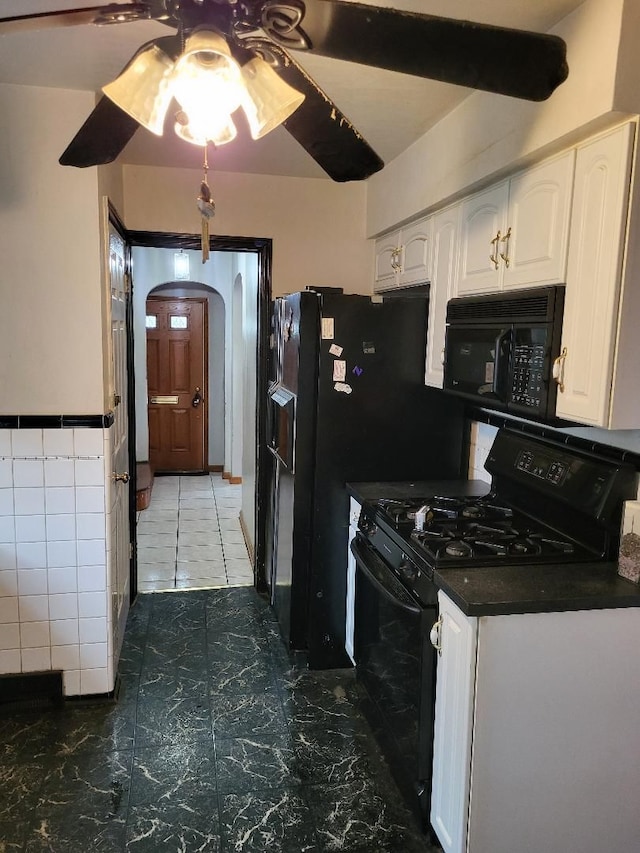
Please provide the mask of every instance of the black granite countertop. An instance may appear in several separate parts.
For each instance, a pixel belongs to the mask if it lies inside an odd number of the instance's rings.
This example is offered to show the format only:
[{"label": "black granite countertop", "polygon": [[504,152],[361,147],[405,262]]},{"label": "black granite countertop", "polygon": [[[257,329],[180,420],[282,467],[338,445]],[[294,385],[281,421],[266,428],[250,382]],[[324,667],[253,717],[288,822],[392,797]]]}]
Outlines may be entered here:
[{"label": "black granite countertop", "polygon": [[[467,567],[434,570],[434,582],[467,616],[481,616],[631,607],[640,607],[640,586],[618,576],[616,562],[593,562],[595,563]],[[457,480],[408,483],[392,483],[376,482],[347,484],[348,493],[361,502],[378,498],[403,498],[412,495],[455,494],[482,495],[489,490],[488,483],[476,480],[466,481],[463,493],[460,489],[462,481]]]},{"label": "black granite countertop", "polygon": [[640,607],[640,587],[618,575],[616,562],[599,563],[496,566],[435,570],[433,582],[469,616],[474,616],[632,607]]},{"label": "black granite countertop", "polygon": [[372,482],[346,483],[347,492],[361,503],[365,501],[372,501],[383,498],[392,499],[409,499],[413,497],[427,497],[435,495],[450,496],[481,496],[489,492],[491,485],[481,480],[448,480],[389,482]]}]

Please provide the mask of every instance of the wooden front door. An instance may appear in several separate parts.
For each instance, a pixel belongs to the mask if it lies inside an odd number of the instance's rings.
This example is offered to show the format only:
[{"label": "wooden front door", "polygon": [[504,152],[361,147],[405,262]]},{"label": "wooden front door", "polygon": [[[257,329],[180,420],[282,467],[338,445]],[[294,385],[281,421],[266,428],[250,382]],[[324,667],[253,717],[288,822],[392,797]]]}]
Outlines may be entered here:
[{"label": "wooden front door", "polygon": [[206,303],[205,299],[150,296],[146,304],[149,447],[149,462],[155,472],[194,473],[206,470],[207,403],[205,399]]}]

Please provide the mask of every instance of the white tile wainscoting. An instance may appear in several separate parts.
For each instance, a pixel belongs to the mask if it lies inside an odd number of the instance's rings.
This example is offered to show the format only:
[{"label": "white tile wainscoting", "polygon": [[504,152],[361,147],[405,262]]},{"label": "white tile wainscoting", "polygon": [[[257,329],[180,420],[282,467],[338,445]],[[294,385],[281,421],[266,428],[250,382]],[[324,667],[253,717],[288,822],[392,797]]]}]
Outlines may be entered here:
[{"label": "white tile wainscoting", "polygon": [[108,569],[109,531],[110,437],[108,428],[0,429],[0,674],[63,670],[64,695],[105,694],[114,688],[114,675],[110,603],[110,573]]}]

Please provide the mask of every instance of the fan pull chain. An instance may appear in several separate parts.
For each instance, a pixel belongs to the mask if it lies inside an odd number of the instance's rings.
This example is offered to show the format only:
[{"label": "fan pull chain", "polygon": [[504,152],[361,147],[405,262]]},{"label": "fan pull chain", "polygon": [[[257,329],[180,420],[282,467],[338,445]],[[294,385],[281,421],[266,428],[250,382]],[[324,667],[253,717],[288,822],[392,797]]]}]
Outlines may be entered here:
[{"label": "fan pull chain", "polygon": [[202,259],[203,265],[208,259],[210,254],[209,249],[209,219],[215,215],[215,204],[213,201],[210,188],[207,181],[208,169],[208,160],[207,151],[208,145],[205,145],[204,156],[204,173],[200,188],[200,194],[197,200],[197,204],[201,214],[201,239]]}]

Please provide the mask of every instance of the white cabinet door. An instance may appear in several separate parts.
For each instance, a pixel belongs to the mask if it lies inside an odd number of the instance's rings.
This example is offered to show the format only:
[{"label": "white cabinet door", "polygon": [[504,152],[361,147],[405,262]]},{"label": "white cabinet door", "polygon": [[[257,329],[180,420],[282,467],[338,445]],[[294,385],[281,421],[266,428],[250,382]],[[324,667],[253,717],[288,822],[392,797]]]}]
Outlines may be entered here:
[{"label": "white cabinet door", "polygon": [[437,663],[437,672],[432,793],[430,821],[445,853],[463,853],[466,849],[466,832],[470,783],[470,761],[476,664],[477,619],[465,616],[449,598],[440,592],[438,596],[440,617],[439,636],[440,651]]},{"label": "white cabinet door", "polygon": [[501,286],[502,266],[499,259],[500,246],[499,241],[505,232],[505,221],[508,192],[508,183],[506,181],[468,198],[462,202],[461,213],[458,278],[455,295],[462,296],[475,293],[499,290]]},{"label": "white cabinet door", "polygon": [[381,291],[398,285],[407,286],[428,282],[430,277],[431,231],[431,218],[428,217],[375,240],[375,272],[374,291]]},{"label": "white cabinet door", "polygon": [[526,171],[512,179],[509,186],[509,204],[505,232],[499,242],[499,261],[503,269],[503,288],[565,283],[566,274],[567,250],[575,153],[571,151],[562,156]]},{"label": "white cabinet door", "polygon": [[563,327],[562,346],[565,350],[563,383],[559,389],[556,412],[559,417],[599,426],[609,427],[609,412],[615,348],[629,186],[630,162],[633,137],[633,125],[624,125],[577,150]]},{"label": "white cabinet door", "polygon": [[430,278],[431,231],[433,218],[429,217],[403,229],[400,236],[401,259],[401,269],[399,274],[398,283],[403,286],[427,282]]},{"label": "white cabinet door", "polygon": [[560,157],[553,159],[468,198],[462,202],[459,273],[456,296],[519,287],[561,283],[565,281],[570,210],[573,175],[574,152],[570,151]]},{"label": "white cabinet door", "polygon": [[356,562],[350,547],[351,543],[357,532],[357,527],[361,509],[361,504],[352,497],[350,501],[349,526],[348,534],[347,573],[345,649],[351,661],[355,664],[354,649],[354,623]]},{"label": "white cabinet door", "polygon": [[401,245],[400,230],[377,239],[375,245],[375,273],[374,290],[382,290],[396,285],[401,264]]},{"label": "white cabinet door", "polygon": [[460,208],[459,204],[447,208],[433,217],[432,234],[432,272],[429,299],[429,317],[427,335],[426,373],[425,380],[427,385],[443,388],[443,360],[446,325],[446,309],[448,300],[453,296],[456,276]]}]

